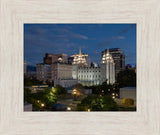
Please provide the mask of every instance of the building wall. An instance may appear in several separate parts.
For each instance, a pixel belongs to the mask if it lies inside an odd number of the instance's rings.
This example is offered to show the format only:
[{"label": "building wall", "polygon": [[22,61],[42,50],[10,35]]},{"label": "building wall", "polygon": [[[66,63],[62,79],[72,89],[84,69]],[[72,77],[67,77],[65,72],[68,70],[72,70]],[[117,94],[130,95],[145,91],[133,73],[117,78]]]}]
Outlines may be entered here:
[{"label": "building wall", "polygon": [[42,81],[51,80],[51,66],[50,65],[41,63],[42,64],[37,64],[36,67],[36,75],[38,80]]},{"label": "building wall", "polygon": [[136,101],[136,87],[123,87],[125,88],[120,88],[120,97],[121,99],[126,98],[130,98]]},{"label": "building wall", "polygon": [[100,68],[96,67],[98,68],[89,67],[91,68],[87,67],[85,68],[79,68],[78,71],[78,79],[79,83],[80,83],[85,86],[85,85],[90,86],[95,85],[99,85],[101,82],[101,72]]},{"label": "building wall", "polygon": [[78,65],[77,64],[73,64],[72,67],[72,78],[74,79],[78,79]]},{"label": "building wall", "polygon": [[51,78],[52,80],[57,79],[72,79],[72,65],[66,64],[61,64],[57,63],[55,64],[51,64]]},{"label": "building wall", "polygon": [[78,83],[78,81],[74,79],[65,79],[67,80],[61,79],[63,80],[59,79],[55,79],[57,80],[54,80],[54,86],[59,85],[60,85],[65,88],[67,88],[72,87]]}]

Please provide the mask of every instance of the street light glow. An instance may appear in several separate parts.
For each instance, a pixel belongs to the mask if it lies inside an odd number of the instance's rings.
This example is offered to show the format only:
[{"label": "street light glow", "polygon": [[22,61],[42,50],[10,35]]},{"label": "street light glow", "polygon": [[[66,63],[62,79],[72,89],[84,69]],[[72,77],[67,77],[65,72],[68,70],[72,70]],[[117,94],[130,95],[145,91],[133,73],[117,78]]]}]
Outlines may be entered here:
[{"label": "street light glow", "polygon": [[67,107],[67,110],[70,111],[71,111],[71,107]]},{"label": "street light glow", "polygon": [[44,107],[44,104],[42,102],[41,106]]}]

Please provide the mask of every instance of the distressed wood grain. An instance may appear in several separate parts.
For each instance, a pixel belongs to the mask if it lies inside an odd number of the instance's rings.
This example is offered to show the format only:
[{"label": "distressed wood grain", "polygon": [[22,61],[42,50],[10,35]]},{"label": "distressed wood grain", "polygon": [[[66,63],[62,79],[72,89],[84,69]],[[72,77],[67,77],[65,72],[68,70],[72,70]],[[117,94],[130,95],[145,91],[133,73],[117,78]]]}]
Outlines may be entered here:
[{"label": "distressed wood grain", "polygon": [[[160,0],[111,0],[47,0],[43,1],[39,0],[1,0],[0,3],[0,134],[3,135],[82,135],[160,135],[160,61],[159,63],[160,55]],[[23,42],[23,23],[137,23],[137,112],[59,112],[61,113],[53,112],[23,112]]]}]

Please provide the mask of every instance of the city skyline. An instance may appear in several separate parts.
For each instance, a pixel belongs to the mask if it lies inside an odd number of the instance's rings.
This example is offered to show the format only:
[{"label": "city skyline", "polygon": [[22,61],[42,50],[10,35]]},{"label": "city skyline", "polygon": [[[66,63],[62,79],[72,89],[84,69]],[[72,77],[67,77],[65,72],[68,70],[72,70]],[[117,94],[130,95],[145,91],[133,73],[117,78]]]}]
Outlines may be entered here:
[{"label": "city skyline", "polygon": [[24,59],[27,63],[27,65],[31,65],[34,66],[38,63],[42,62],[45,55],[45,53],[58,54],[63,53],[68,55],[68,57],[75,54],[78,54],[79,48],[80,46],[82,49],[82,53],[88,54],[91,58],[91,61],[100,64],[101,56],[101,52],[109,47],[110,48],[119,48],[123,50],[125,55],[126,55],[126,64],[136,64],[136,24],[25,24],[24,27]]}]

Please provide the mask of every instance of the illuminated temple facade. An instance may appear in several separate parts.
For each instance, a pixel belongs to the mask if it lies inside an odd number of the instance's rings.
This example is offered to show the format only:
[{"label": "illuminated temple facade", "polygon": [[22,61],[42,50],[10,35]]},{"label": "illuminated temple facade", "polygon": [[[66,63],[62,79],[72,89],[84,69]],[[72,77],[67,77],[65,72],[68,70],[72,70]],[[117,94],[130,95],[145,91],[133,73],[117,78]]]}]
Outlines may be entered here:
[{"label": "illuminated temple facade", "polygon": [[80,54],[72,55],[72,57],[74,57],[72,64],[72,75],[73,79],[77,79],[79,83],[80,83],[84,86],[88,86],[99,85],[106,81],[107,81],[108,84],[114,84],[115,82],[115,64],[111,54],[110,55],[109,50],[108,48],[107,53],[102,56],[101,65],[101,67],[91,67],[87,65],[86,58],[89,55],[85,54],[82,54],[80,48],[79,53]]}]

